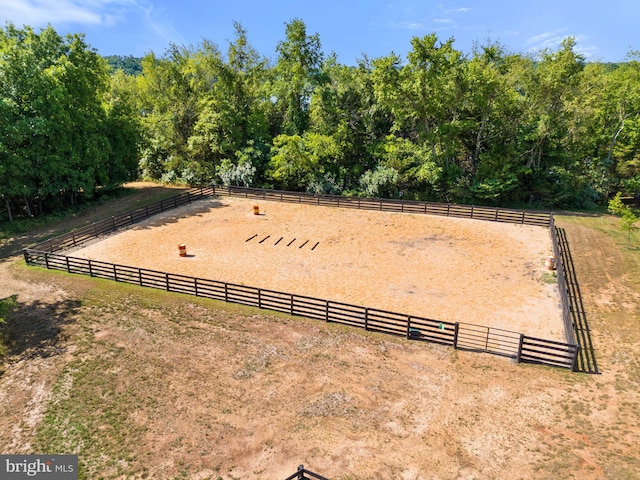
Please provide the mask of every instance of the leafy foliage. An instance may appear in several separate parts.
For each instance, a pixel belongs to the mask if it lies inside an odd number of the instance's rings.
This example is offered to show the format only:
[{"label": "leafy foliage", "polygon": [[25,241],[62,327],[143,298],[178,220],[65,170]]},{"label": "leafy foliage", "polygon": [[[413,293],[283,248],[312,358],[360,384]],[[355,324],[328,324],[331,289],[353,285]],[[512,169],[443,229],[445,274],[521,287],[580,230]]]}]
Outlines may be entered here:
[{"label": "leafy foliage", "polygon": [[124,90],[118,86],[119,78],[114,76],[114,87],[110,89],[110,79],[105,61],[88,47],[81,35],[59,36],[50,26],[37,33],[28,27],[19,29],[10,24],[0,32],[0,170],[3,176],[0,191],[9,219],[16,214],[31,216],[76,203],[79,199],[92,197],[97,189],[114,187],[136,176],[137,166],[137,115],[123,95]]},{"label": "leafy foliage", "polygon": [[142,72],[142,65],[141,58],[137,57],[129,56],[124,56],[113,55],[109,56],[104,57],[111,69],[115,72],[119,70],[128,75],[140,75]]},{"label": "leafy foliage", "polygon": [[261,56],[249,43],[247,31],[235,22],[235,37],[224,50],[206,39],[196,46],[170,45],[162,55],[151,53],[141,59],[109,56],[112,71],[77,35],[62,39],[49,27],[38,34],[8,26],[0,38],[0,174],[6,180],[0,187],[7,214],[32,215],[55,203],[70,203],[103,187],[110,188],[138,173],[148,179],[189,184],[217,182],[351,195],[373,195],[459,202],[558,208],[587,208],[606,203],[618,189],[640,198],[640,66],[638,53],[632,51],[628,62],[617,64],[588,63],[575,49],[575,39],[567,38],[559,47],[533,56],[507,52],[505,47],[492,41],[476,45],[469,56],[456,49],[453,37],[443,41],[434,34],[413,38],[406,60],[395,54],[373,59],[365,57],[355,66],[341,65],[333,54],[324,54],[318,33],[309,33],[303,20],[295,19],[285,24],[283,40],[277,45],[273,62]]}]

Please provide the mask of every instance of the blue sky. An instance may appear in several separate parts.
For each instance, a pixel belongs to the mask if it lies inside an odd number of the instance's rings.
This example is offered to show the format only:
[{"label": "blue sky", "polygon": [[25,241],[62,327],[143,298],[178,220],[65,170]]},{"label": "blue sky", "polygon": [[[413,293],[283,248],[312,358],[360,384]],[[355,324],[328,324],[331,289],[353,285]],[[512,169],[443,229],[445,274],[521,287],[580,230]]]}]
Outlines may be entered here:
[{"label": "blue sky", "polygon": [[234,36],[233,20],[240,22],[247,31],[249,42],[261,55],[275,59],[276,44],[285,38],[285,24],[295,18],[304,20],[309,34],[318,33],[325,53],[335,52],[340,63],[352,65],[365,54],[371,59],[395,52],[405,58],[412,37],[435,33],[443,41],[451,37],[455,39],[454,47],[469,54],[474,42],[499,41],[509,52],[534,53],[544,48],[555,49],[563,38],[574,36],[577,41],[577,50],[591,61],[623,61],[630,50],[640,50],[640,0],[537,0],[533,1],[511,0],[285,0],[222,0],[0,0],[0,23],[11,22],[18,26],[29,25],[38,30],[50,23],[59,33],[84,33],[88,43],[102,55],[128,55],[141,56],[152,51],[162,55],[170,44],[197,45],[204,38],[214,42],[224,51]]}]

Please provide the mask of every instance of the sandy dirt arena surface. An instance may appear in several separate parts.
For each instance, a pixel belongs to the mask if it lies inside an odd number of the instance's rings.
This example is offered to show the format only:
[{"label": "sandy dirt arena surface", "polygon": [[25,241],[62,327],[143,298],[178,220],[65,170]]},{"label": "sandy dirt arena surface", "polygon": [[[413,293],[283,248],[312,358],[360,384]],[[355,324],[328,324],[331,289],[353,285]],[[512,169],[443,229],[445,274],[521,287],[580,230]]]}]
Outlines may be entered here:
[{"label": "sandy dirt arena surface", "polygon": [[[545,258],[552,251],[548,230],[541,227],[422,215],[343,209],[222,197],[198,202],[166,212],[75,252],[74,256],[303,295],[452,322],[458,321],[504,329],[542,338],[562,341],[564,337],[557,284],[542,281],[545,271]],[[188,257],[178,256],[178,244],[186,244]],[[260,214],[254,216],[253,205],[258,205]]]}]

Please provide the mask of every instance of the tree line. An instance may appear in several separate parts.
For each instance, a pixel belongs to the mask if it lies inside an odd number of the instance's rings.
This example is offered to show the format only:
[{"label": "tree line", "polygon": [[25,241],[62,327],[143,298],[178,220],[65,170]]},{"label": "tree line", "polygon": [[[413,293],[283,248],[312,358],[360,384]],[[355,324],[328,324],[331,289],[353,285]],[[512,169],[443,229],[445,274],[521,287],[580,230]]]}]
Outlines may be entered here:
[{"label": "tree line", "polygon": [[392,53],[381,58],[363,58],[351,66],[340,64],[334,54],[324,53],[318,33],[309,34],[302,19],[289,21],[272,59],[264,57],[251,46],[245,28],[234,22],[235,37],[222,49],[206,39],[196,46],[170,45],[161,56],[151,52],[136,63],[131,57],[110,58],[112,68],[85,44],[81,34],[62,39],[50,27],[38,33],[8,25],[0,36],[0,116],[3,130],[0,151],[1,194],[9,210],[18,205],[31,208],[44,202],[67,201],[122,182],[137,175],[154,180],[198,185],[212,182],[337,194],[394,197],[451,202],[555,208],[588,208],[605,203],[619,190],[635,195],[640,187],[640,56],[633,51],[621,65],[586,61],[570,37],[557,48],[532,55],[509,52],[503,45],[490,41],[476,45],[468,55],[455,48],[453,38],[442,41],[434,34],[413,38],[406,59]]},{"label": "tree line", "polygon": [[33,216],[72,205],[83,199],[92,197],[98,189],[112,189],[137,176],[141,132],[133,100],[128,98],[129,91],[119,91],[117,82],[110,76],[106,62],[86,44],[82,35],[59,36],[51,26],[37,33],[28,27],[17,28],[9,23],[0,33],[0,192],[6,216],[10,221],[15,214]]}]

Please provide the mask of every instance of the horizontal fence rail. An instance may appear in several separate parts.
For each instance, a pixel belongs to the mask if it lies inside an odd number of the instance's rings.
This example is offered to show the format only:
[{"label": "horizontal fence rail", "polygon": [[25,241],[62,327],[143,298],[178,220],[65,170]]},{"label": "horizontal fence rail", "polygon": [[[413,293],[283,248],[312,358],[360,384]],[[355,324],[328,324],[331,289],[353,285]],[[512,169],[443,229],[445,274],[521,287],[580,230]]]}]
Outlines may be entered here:
[{"label": "horizontal fence rail", "polygon": [[394,212],[423,214],[474,219],[507,223],[549,227],[552,222],[552,215],[548,212],[539,212],[467,205],[462,205],[391,199],[348,197],[333,195],[319,195],[307,193],[270,190],[241,187],[211,185],[192,189],[172,197],[93,224],[43,242],[32,248],[54,252],[76,247],[101,236],[106,235],[144,220],[156,214],[176,208],[201,199],[224,195],[252,199],[302,204]]},{"label": "horizontal fence rail", "polygon": [[520,362],[531,363],[567,368],[576,372],[576,364],[579,347],[576,345],[572,345],[559,342],[555,342],[527,336],[523,336],[519,359]]},{"label": "horizontal fence rail", "polygon": [[334,195],[281,191],[234,186],[217,186],[213,186],[215,195],[225,195],[257,200],[275,201],[302,204],[394,212],[424,214],[464,218],[548,227],[552,217],[551,212],[541,212],[468,205],[449,204],[396,199],[349,197]]},{"label": "horizontal fence rail", "polygon": [[565,339],[568,344],[576,344],[576,340],[574,326],[572,321],[569,294],[565,273],[563,254],[560,245],[560,240],[557,227],[553,218],[552,218],[549,226],[553,251],[556,263],[557,284],[561,301],[562,318],[565,334]]},{"label": "horizontal fence rail", "polygon": [[185,294],[255,307],[323,321],[341,324],[366,330],[399,336],[404,336],[408,339],[450,346],[458,349],[482,352],[513,358],[521,362],[535,363],[571,369],[575,366],[576,346],[540,339],[536,339],[514,332],[458,322],[454,323],[350,304],[271,290],[117,264],[32,249],[24,249],[25,263],[66,272]]},{"label": "horizontal fence rail", "polygon": [[114,232],[137,223],[159,213],[166,211],[206,198],[214,197],[214,186],[195,188],[147,206],[136,209],[130,212],[99,221],[92,224],[35,245],[32,249],[45,250],[51,252],[62,251],[82,245],[89,241]]},{"label": "horizontal fence rail", "polygon": [[[46,241],[23,251],[27,264],[84,275],[251,306],[364,329],[453,347],[464,350],[484,352],[516,359],[521,361],[575,369],[575,358],[579,349],[575,342],[571,320],[569,299],[562,268],[558,268],[558,280],[567,344],[532,338],[514,332],[457,322],[446,322],[310,297],[211,280],[74,257],[56,253],[82,245],[158,214],[198,200],[224,195],[251,199],[333,207],[435,215],[549,227],[556,260],[561,262],[561,252],[556,228],[551,213],[403,200],[336,196],[239,187],[224,187],[213,185],[192,189],[169,198],[124,214],[112,217]],[[573,354],[573,361],[566,360]]]}]

